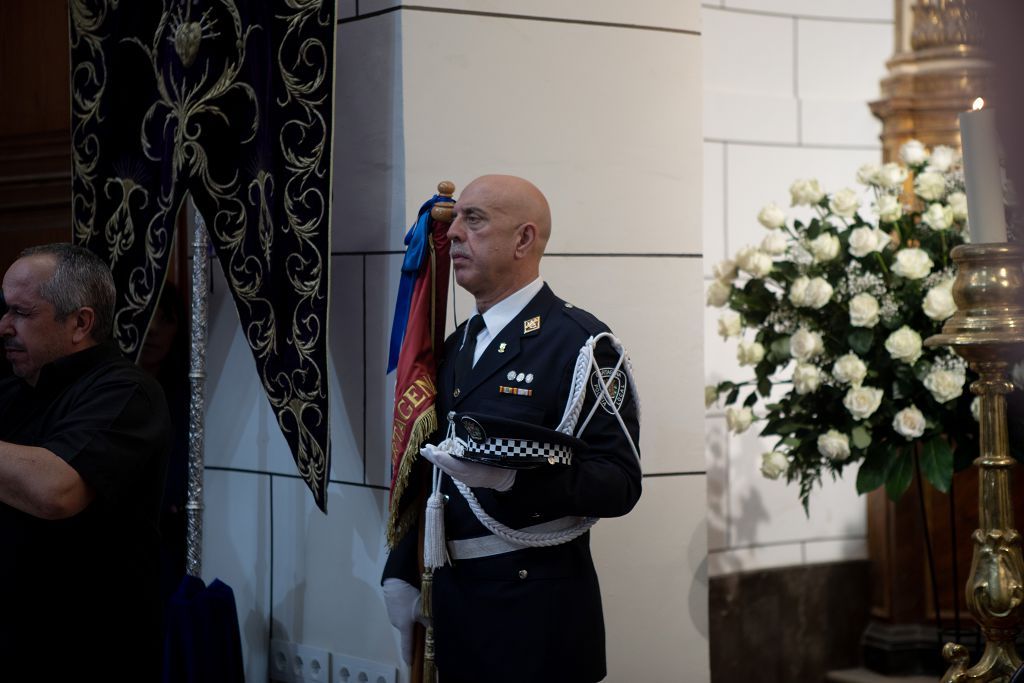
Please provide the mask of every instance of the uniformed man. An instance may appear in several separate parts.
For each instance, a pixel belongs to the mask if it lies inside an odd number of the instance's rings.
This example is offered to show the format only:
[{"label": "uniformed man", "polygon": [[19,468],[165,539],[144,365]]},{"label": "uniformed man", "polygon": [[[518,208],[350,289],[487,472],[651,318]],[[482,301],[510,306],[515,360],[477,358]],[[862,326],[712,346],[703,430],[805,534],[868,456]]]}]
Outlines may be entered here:
[{"label": "uniformed man", "polygon": [[[526,179],[491,174],[472,181],[459,196],[449,234],[455,281],[475,297],[475,311],[447,340],[438,373],[439,443],[420,452],[442,472],[439,494],[443,494],[445,535],[450,563],[434,571],[432,613],[437,667],[441,683],[522,682],[592,683],[606,676],[605,641],[600,592],[585,529],[597,518],[625,515],[637,503],[641,490],[638,408],[628,366],[607,334],[591,347],[594,364],[577,369],[578,360],[608,328],[592,315],[558,298],[540,277],[539,265],[552,228],[549,206],[543,194]],[[384,573],[385,596],[391,621],[402,631],[408,652],[418,596],[414,531],[393,550]],[[541,541],[510,540],[507,531]],[[583,402],[567,412],[573,395]]]}]

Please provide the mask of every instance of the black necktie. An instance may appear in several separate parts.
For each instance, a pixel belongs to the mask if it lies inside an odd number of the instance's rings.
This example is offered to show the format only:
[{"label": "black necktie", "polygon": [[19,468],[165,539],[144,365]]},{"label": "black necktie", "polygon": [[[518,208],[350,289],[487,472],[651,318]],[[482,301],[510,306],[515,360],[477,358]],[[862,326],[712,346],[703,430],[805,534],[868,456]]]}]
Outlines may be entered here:
[{"label": "black necktie", "polygon": [[462,384],[469,375],[473,366],[477,337],[484,327],[484,320],[481,314],[476,314],[469,321],[464,343],[456,357],[454,371],[455,396],[457,397],[461,391]]}]

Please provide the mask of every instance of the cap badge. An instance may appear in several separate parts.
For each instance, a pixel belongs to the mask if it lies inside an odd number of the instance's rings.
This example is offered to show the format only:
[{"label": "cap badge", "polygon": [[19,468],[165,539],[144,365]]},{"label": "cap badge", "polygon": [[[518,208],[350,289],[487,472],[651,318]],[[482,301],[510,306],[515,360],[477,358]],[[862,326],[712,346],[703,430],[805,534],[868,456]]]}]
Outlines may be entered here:
[{"label": "cap badge", "polygon": [[479,422],[471,417],[463,416],[461,419],[462,424],[470,438],[474,441],[480,443],[484,442],[487,438],[485,430]]}]

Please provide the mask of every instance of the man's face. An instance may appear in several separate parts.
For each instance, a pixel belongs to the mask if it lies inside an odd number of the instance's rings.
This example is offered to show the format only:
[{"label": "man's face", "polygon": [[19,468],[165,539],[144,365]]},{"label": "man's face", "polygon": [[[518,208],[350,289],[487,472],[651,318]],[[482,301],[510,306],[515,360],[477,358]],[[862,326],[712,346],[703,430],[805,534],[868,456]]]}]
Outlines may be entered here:
[{"label": "man's face", "polygon": [[49,280],[53,273],[55,264],[51,256],[36,255],[17,260],[8,270],[3,279],[2,287],[8,310],[0,320],[0,336],[6,357],[11,363],[14,374],[26,380],[30,385],[35,386],[43,366],[59,358],[70,354],[74,348],[72,342],[75,324],[74,316],[70,315],[63,321],[55,321],[55,310],[52,304],[42,299],[39,293],[39,285]]},{"label": "man's face", "polygon": [[484,299],[506,286],[517,265],[515,255],[518,220],[504,211],[498,184],[487,180],[476,180],[465,188],[454,208],[454,219],[447,233],[451,241],[451,256],[456,282],[478,299]]}]

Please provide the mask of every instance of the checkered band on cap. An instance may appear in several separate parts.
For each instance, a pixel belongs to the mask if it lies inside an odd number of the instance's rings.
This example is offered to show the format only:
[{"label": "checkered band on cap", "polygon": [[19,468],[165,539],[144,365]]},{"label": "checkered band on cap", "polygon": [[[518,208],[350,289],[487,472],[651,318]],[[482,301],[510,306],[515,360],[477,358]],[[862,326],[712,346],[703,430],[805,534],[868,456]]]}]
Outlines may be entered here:
[{"label": "checkered band on cap", "polygon": [[491,438],[481,442],[470,440],[466,443],[465,452],[469,454],[483,456],[491,459],[524,460],[534,461],[538,459],[545,460],[552,464],[571,464],[573,450],[572,446],[527,440],[507,438]]}]

